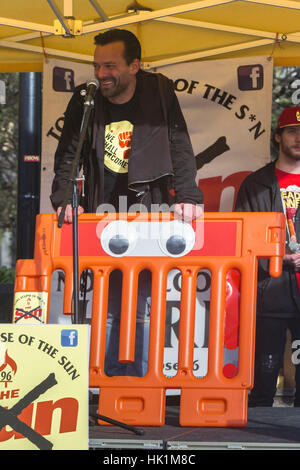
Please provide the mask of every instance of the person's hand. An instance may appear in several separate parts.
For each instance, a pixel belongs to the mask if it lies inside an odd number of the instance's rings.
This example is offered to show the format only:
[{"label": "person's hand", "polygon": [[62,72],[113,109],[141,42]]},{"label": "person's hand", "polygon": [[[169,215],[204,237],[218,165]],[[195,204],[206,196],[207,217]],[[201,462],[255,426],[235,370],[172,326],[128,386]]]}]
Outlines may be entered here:
[{"label": "person's hand", "polygon": [[190,222],[202,216],[203,214],[203,206],[189,203],[178,203],[180,204],[175,204],[174,209],[174,216],[176,219],[180,219],[186,222]]},{"label": "person's hand", "polygon": [[300,269],[300,253],[294,253],[290,254],[286,254],[283,259],[283,262],[291,266],[296,270],[294,271],[299,271]]},{"label": "person's hand", "polygon": [[[71,204],[67,204],[65,211],[64,222],[65,223],[72,223],[72,208]],[[84,209],[80,206],[78,206],[78,215],[81,215],[84,211]],[[58,207],[57,212],[57,213],[58,218],[61,212],[62,208],[62,207]]]}]

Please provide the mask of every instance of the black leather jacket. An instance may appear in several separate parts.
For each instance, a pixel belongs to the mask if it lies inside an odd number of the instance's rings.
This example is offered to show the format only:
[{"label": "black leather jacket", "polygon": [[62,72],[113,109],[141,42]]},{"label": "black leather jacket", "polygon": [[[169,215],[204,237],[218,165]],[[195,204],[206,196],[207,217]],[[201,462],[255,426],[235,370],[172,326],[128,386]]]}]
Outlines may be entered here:
[{"label": "black leather jacket", "polygon": [[[137,75],[137,86],[136,90],[138,102],[133,131],[128,174],[128,187],[139,195],[136,202],[141,202],[146,205],[179,202],[189,202],[200,205],[203,201],[203,196],[195,181],[196,175],[196,167],[195,158],[185,122],[171,80],[160,74],[155,74],[143,71],[139,71]],[[104,126],[103,97],[98,89],[95,98],[95,105],[89,124],[86,139],[82,150],[81,163],[85,175],[86,197],[79,202],[87,212],[95,213],[99,204],[103,203],[104,153]],[[83,113],[83,105],[84,99],[79,92],[86,86],[82,85],[76,89],[67,107],[62,134],[56,151],[54,168],[55,174],[52,187],[51,202],[55,209],[61,205],[64,199],[64,193],[72,162],[76,151]],[[171,195],[173,187],[175,194],[175,200]]]},{"label": "black leather jacket", "polygon": [[[263,259],[258,262],[258,277],[257,314],[262,316],[293,317],[300,315],[300,296],[295,274],[294,269],[283,263],[283,270],[282,275],[278,278],[271,277],[269,273],[269,260]],[[283,208],[279,186],[275,172],[275,162],[271,162],[264,167],[247,176],[243,182],[239,190],[235,206],[235,211],[240,212],[283,212]],[[300,240],[300,212],[298,208],[295,223],[295,227],[297,236]]]}]

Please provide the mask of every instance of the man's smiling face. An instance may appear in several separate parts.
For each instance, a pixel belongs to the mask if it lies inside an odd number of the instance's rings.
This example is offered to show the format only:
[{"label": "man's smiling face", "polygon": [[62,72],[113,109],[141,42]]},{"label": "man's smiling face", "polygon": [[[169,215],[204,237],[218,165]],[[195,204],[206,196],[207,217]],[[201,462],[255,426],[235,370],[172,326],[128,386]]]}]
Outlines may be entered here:
[{"label": "man's smiling face", "polygon": [[139,69],[139,63],[138,59],[134,59],[130,64],[127,64],[124,54],[125,47],[123,41],[117,41],[102,46],[98,45],[95,50],[94,59],[94,69],[95,77],[99,80],[100,88],[102,95],[108,98],[112,103],[125,103],[131,99],[134,93],[136,84],[136,74]]}]

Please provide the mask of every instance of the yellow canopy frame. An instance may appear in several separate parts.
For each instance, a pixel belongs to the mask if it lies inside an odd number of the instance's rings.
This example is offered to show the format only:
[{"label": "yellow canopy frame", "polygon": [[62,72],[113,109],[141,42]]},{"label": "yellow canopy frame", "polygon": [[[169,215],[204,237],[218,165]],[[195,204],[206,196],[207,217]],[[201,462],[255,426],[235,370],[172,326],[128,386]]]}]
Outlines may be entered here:
[{"label": "yellow canopy frame", "polygon": [[70,59],[85,62],[93,62],[94,37],[98,32],[113,28],[123,28],[130,29],[139,37],[142,47],[143,67],[149,69],[169,64],[196,60],[259,55],[272,56],[276,66],[300,65],[300,0],[203,0],[191,2],[180,0],[141,0],[141,4],[134,0],[25,0],[12,0],[1,3],[0,31],[0,72],[42,71],[44,56]]}]

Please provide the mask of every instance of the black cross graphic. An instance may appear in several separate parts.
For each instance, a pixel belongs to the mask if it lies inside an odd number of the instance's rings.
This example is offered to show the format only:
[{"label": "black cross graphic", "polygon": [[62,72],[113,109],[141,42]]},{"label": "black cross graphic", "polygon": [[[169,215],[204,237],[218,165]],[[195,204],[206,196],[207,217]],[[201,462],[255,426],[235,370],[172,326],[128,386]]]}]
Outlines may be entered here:
[{"label": "black cross graphic", "polygon": [[19,420],[17,417],[27,406],[50,388],[57,384],[54,373],[51,373],[47,378],[34,388],[15,404],[12,408],[8,410],[0,406],[0,431],[4,426],[8,425],[14,429],[17,432],[21,434],[29,440],[41,450],[52,450],[53,444],[38,433],[25,423]]},{"label": "black cross graphic", "polygon": [[37,307],[27,312],[19,308],[15,310],[18,312],[20,312],[24,314],[22,315],[13,322],[16,323],[23,318],[27,316],[28,316],[42,323],[44,322],[41,320],[31,312],[34,312],[39,309],[40,309],[40,307]]}]

